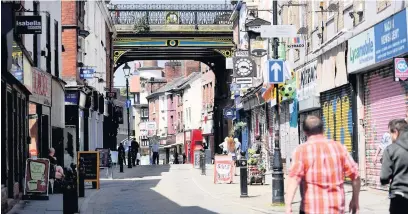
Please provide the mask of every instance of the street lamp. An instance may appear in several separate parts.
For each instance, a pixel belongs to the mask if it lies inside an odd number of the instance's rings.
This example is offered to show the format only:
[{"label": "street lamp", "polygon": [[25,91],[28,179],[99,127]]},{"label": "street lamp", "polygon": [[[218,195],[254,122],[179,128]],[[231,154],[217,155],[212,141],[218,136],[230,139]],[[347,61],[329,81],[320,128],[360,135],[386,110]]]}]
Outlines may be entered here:
[{"label": "street lamp", "polygon": [[130,72],[131,68],[129,67],[128,63],[125,63],[123,70],[126,80],[126,99],[127,117],[127,124],[128,128],[127,132],[128,148],[128,168],[132,168],[131,154],[130,139],[130,109],[129,90],[129,82]]}]

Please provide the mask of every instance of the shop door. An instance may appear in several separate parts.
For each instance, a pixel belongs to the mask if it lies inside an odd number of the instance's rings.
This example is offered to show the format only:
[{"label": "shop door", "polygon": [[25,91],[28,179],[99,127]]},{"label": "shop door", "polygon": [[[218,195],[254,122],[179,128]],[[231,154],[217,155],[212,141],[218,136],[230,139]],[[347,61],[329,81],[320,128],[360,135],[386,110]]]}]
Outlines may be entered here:
[{"label": "shop door", "polygon": [[330,139],[340,142],[345,145],[349,153],[356,159],[357,155],[356,147],[353,143],[353,114],[352,116],[353,103],[351,86],[347,84],[340,87],[321,93],[320,100],[321,98],[322,114],[322,118],[324,125],[324,134]]},{"label": "shop door", "polygon": [[40,157],[42,158],[46,158],[48,157],[49,143],[49,116],[47,115],[42,115],[41,126],[41,133],[40,152]]},{"label": "shop door", "polygon": [[7,181],[8,193],[8,197],[11,198],[13,197],[14,173],[13,158],[13,149],[14,141],[13,130],[15,129],[13,119],[13,100],[12,91],[7,90],[6,104],[7,104],[6,114],[7,120],[6,128],[7,130],[6,140],[7,144],[6,148],[7,166]]},{"label": "shop door", "polygon": [[307,140],[307,138],[304,132],[303,131],[303,126],[304,122],[306,119],[308,115],[313,115],[318,117],[321,118],[321,110],[319,109],[317,110],[316,110],[305,112],[299,114],[299,144],[302,144],[306,142]]},{"label": "shop door", "polygon": [[407,109],[408,87],[408,82],[395,82],[392,72],[392,67],[390,66],[364,75],[364,81],[365,95],[364,99],[365,109],[365,123],[366,157],[366,162],[367,184],[380,188],[379,177],[381,166],[380,162],[374,167],[373,161],[375,153],[384,133],[388,132],[388,124],[390,120],[400,118],[405,118]]}]

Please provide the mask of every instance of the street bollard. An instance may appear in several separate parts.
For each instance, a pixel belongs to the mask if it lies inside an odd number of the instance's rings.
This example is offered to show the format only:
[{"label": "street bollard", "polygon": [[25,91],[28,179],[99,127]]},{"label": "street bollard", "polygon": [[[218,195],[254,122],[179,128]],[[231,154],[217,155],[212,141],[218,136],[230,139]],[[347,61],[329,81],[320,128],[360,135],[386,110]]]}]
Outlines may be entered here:
[{"label": "street bollard", "polygon": [[128,153],[128,168],[132,168],[132,157],[131,150],[131,146],[129,146]]},{"label": "street bollard", "polygon": [[78,196],[81,197],[85,197],[85,169],[83,161],[84,161],[83,157],[81,157],[79,161],[78,179]]},{"label": "street bollard", "polygon": [[247,172],[247,161],[245,158],[245,156],[242,156],[240,160],[238,161],[240,168],[240,197],[248,197],[248,193],[247,178],[248,177]]},{"label": "street bollard", "polygon": [[206,175],[206,169],[205,156],[205,152],[202,152],[200,156],[201,170],[201,175]]},{"label": "street bollard", "polygon": [[71,164],[71,169],[66,169],[63,188],[63,213],[66,214],[71,214],[78,213],[78,199],[77,184],[76,180],[77,180],[76,172],[74,164]]}]

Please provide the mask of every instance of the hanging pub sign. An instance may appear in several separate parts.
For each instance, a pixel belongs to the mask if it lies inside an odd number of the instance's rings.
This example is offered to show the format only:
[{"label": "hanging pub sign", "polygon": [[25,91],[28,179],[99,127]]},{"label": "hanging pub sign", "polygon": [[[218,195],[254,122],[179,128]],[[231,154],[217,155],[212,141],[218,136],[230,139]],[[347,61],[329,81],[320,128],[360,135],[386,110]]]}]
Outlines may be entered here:
[{"label": "hanging pub sign", "polygon": [[113,99],[117,99],[117,92],[106,92],[106,97]]},{"label": "hanging pub sign", "polygon": [[66,91],[65,96],[65,104],[68,105],[78,105],[79,96],[78,95],[78,91]]},{"label": "hanging pub sign", "polygon": [[79,68],[80,70],[80,79],[90,79],[94,78],[95,68],[87,67],[83,67]]},{"label": "hanging pub sign", "polygon": [[291,42],[291,44],[290,42],[287,46],[288,49],[301,49],[305,47],[305,45],[303,39],[299,37],[294,37]]},{"label": "hanging pub sign", "polygon": [[231,108],[225,108],[224,111],[224,118],[229,119],[234,119],[235,117],[235,109]]},{"label": "hanging pub sign", "polygon": [[16,26],[15,28],[16,34],[41,34],[42,32],[42,17],[40,16],[17,16],[15,17],[16,21]]}]

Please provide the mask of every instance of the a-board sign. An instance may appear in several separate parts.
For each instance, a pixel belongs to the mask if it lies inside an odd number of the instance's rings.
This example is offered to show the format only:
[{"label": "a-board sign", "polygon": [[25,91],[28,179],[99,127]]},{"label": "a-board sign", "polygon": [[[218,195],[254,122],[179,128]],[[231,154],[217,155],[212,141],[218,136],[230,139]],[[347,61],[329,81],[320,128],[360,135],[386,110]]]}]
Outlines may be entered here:
[{"label": "a-board sign", "polygon": [[198,150],[196,151],[194,151],[194,168],[198,168],[196,169],[200,168],[200,151]]},{"label": "a-board sign", "polygon": [[81,151],[83,152],[78,152],[78,161],[77,163],[79,167],[79,161],[82,157],[85,170],[85,181],[88,182],[97,182],[97,189],[99,189],[99,162],[100,161],[99,156],[99,151]]},{"label": "a-board sign", "polygon": [[233,160],[231,155],[217,155],[215,156],[214,165],[214,182],[215,184],[220,183],[232,183],[235,171],[234,164]]},{"label": "a-board sign", "polygon": [[50,164],[48,159],[42,158],[32,159],[34,158],[29,158],[26,160],[25,181],[25,193],[38,193],[47,194],[48,196],[48,191]]},{"label": "a-board sign", "polygon": [[109,159],[110,149],[96,148],[96,151],[99,151],[99,167],[109,167]]}]

